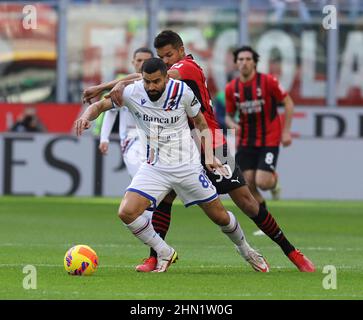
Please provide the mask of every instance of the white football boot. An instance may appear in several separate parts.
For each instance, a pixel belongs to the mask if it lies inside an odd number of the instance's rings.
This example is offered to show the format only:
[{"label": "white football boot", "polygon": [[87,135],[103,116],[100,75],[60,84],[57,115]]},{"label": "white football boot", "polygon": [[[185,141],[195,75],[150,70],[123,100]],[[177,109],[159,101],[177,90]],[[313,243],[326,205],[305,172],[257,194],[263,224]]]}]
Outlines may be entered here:
[{"label": "white football boot", "polygon": [[252,267],[255,271],[260,272],[269,272],[269,265],[265,259],[262,255],[252,248],[251,248],[247,242],[244,243],[244,244],[240,246],[236,246],[237,251]]},{"label": "white football boot", "polygon": [[176,251],[172,248],[169,249],[171,249],[171,253],[167,256],[164,256],[158,255],[157,260],[157,265],[154,271],[152,272],[166,272],[172,263],[175,263],[178,258],[178,255]]}]

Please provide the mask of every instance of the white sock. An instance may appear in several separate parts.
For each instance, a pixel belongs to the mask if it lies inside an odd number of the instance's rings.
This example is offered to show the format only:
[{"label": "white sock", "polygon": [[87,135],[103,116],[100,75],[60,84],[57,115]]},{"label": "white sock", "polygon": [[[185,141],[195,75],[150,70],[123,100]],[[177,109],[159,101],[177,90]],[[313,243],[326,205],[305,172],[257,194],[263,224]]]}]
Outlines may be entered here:
[{"label": "white sock", "polygon": [[153,212],[153,211],[146,210],[142,213],[142,217],[143,216],[150,220],[150,221],[152,220]]},{"label": "white sock", "polygon": [[166,243],[155,231],[152,225],[151,220],[147,219],[148,218],[143,215],[142,214],[131,223],[125,226],[139,239],[145,244],[152,248],[161,256],[167,256],[171,254],[171,249]]},{"label": "white sock", "polygon": [[221,227],[222,232],[226,234],[236,246],[241,247],[249,246],[245,238],[245,235],[233,213],[229,211],[227,211],[229,215],[230,219],[230,221],[228,225],[224,226]]}]

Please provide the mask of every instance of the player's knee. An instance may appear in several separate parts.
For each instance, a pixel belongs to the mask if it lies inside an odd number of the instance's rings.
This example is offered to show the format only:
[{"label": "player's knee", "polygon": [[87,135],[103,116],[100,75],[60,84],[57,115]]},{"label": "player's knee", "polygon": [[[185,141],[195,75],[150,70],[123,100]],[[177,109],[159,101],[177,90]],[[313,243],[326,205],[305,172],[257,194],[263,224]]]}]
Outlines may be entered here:
[{"label": "player's knee", "polygon": [[127,216],[127,213],[120,208],[118,211],[118,216],[123,222],[124,220]]},{"label": "player's knee", "polygon": [[264,191],[272,189],[274,185],[273,181],[265,179],[261,179],[256,181],[256,184],[258,188]]},{"label": "player's knee", "polygon": [[225,210],[220,212],[219,213],[219,214],[215,216],[215,218],[213,219],[216,224],[220,226],[225,226],[229,224],[230,219],[228,214]]},{"label": "player's knee", "polygon": [[129,206],[121,204],[118,211],[118,217],[125,223],[130,223],[131,220],[135,220],[134,219],[133,213]]},{"label": "player's knee", "polygon": [[256,175],[256,186],[260,189],[264,191],[268,190],[273,189],[276,183],[276,177],[272,172],[268,172],[264,171],[261,173],[262,172],[258,172]]}]

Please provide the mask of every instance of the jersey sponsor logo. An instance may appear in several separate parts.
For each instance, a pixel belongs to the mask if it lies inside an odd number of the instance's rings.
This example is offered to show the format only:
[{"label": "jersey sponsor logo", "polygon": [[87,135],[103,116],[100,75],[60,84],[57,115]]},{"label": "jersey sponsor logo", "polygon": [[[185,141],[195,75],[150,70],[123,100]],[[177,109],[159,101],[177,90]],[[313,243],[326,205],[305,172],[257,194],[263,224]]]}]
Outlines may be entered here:
[{"label": "jersey sponsor logo", "polygon": [[146,114],[143,114],[142,119],[143,121],[148,122],[153,122],[163,124],[173,124],[177,122],[180,118],[180,116],[173,116],[168,118],[162,117],[150,116]]},{"label": "jersey sponsor logo", "polygon": [[142,98],[141,101],[141,105],[144,105],[146,103],[146,99]]},{"label": "jersey sponsor logo", "polygon": [[264,104],[265,104],[265,100],[263,99],[258,99],[256,100],[251,100],[243,102],[240,102],[236,103],[237,109],[238,107],[240,111],[246,114],[257,113],[261,112]]}]

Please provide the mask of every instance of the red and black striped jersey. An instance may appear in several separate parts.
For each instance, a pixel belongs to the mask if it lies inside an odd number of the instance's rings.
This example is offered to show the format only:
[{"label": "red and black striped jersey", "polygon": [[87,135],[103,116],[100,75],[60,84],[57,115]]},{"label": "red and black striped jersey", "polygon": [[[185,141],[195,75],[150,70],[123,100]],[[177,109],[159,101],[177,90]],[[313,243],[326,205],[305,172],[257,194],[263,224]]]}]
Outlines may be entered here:
[{"label": "red and black striped jersey", "polygon": [[214,148],[222,146],[225,142],[224,136],[222,131],[215,117],[212,104],[211,97],[209,91],[207,87],[207,83],[202,69],[195,61],[191,55],[187,55],[186,57],[175,64],[169,70],[177,70],[181,76],[181,80],[187,84],[192,90],[195,95],[199,101],[201,105],[201,111],[205,118],[209,128],[212,130],[213,136],[213,144]]},{"label": "red and black striped jersey", "polygon": [[233,80],[227,84],[225,89],[226,97],[226,112],[232,115],[239,111],[239,123],[241,128],[238,134],[238,146],[279,146],[281,138],[281,123],[277,108],[278,104],[288,95],[282,88],[274,77],[270,75],[260,73],[256,73],[252,80],[242,83],[239,78]]}]

